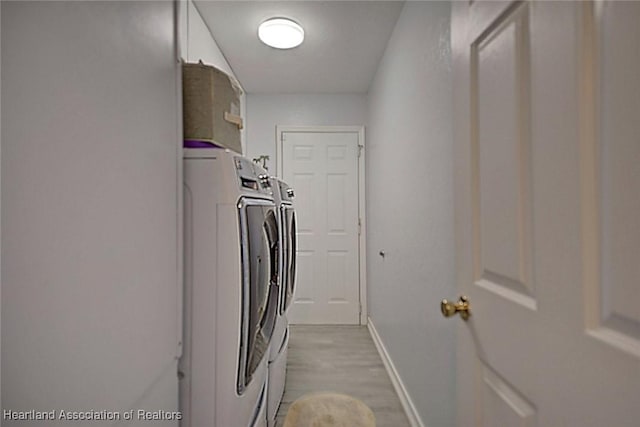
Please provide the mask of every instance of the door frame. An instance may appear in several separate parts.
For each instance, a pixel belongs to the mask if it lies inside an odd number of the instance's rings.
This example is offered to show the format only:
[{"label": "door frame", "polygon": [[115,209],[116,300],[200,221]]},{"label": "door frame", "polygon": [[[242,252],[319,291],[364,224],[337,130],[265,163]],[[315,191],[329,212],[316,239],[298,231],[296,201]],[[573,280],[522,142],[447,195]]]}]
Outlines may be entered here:
[{"label": "door frame", "polygon": [[360,223],[358,249],[359,275],[359,281],[360,325],[366,325],[368,317],[367,294],[366,267],[366,235],[365,186],[365,130],[364,126],[300,126],[276,125],[276,175],[279,179],[283,177],[283,162],[281,161],[283,150],[283,133],[288,132],[311,133],[353,133],[357,134],[359,151],[358,162],[358,212]]}]

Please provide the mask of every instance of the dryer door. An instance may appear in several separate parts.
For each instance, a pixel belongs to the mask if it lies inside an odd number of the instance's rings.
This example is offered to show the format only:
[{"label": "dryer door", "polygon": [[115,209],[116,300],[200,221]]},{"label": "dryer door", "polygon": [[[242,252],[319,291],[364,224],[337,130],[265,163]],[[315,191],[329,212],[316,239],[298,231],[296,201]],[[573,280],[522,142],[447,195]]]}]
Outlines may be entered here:
[{"label": "dryer door", "polygon": [[297,260],[296,256],[297,250],[297,238],[296,217],[294,208],[290,205],[283,205],[284,217],[284,226],[286,231],[285,258],[285,284],[283,304],[282,311],[286,311],[292,302],[295,290],[296,272],[296,264]]},{"label": "dryer door", "polygon": [[278,232],[275,207],[272,201],[260,199],[242,198],[239,204],[239,210],[241,229],[242,265],[242,319],[241,338],[239,354],[238,391],[241,395],[245,388],[251,381],[253,375],[268,350],[277,312],[278,292]]}]

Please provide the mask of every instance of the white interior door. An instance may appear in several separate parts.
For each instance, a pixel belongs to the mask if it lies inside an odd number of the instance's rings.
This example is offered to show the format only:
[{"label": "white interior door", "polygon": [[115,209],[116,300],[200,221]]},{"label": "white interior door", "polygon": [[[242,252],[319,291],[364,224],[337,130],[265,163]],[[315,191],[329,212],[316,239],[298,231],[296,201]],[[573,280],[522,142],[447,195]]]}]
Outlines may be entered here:
[{"label": "white interior door", "polygon": [[458,426],[637,426],[640,415],[640,233],[638,218],[640,210],[640,86],[636,77],[640,75],[640,3],[625,2],[474,2],[454,2],[452,24],[452,42],[454,67],[456,190],[456,248],[459,291],[469,297],[472,315],[468,321],[446,320],[458,324]]},{"label": "white interior door", "polygon": [[318,132],[288,131],[282,133],[282,178],[294,189],[298,231],[297,276],[295,295],[288,316],[290,324],[358,324],[360,320],[359,264],[358,179],[359,134],[355,132]]}]

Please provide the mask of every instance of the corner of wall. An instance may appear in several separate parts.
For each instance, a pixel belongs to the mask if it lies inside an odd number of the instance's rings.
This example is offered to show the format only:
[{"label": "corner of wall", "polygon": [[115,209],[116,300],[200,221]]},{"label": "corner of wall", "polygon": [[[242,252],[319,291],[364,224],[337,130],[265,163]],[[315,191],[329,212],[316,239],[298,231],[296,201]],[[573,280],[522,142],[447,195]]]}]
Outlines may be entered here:
[{"label": "corner of wall", "polygon": [[189,0],[177,0],[178,4],[177,11],[177,31],[179,52],[181,60],[186,61],[188,60],[188,37],[189,19],[188,14],[189,8],[188,4]]},{"label": "corner of wall", "polygon": [[[200,60],[207,64],[215,66],[233,77],[238,83],[242,91],[240,98],[242,117],[246,118],[246,92],[243,87],[216,41],[210,29],[197,6],[193,0],[186,0],[187,23],[186,38],[186,54],[183,58],[190,62],[196,62]],[[241,142],[243,151],[246,155],[247,149],[246,129],[241,129]]]}]

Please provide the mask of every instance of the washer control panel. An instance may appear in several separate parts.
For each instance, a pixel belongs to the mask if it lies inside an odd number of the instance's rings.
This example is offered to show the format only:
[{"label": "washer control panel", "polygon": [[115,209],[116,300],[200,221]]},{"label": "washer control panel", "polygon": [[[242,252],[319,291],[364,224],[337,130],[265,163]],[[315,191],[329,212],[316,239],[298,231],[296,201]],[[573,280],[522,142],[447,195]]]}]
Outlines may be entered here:
[{"label": "washer control panel", "polygon": [[245,189],[267,194],[272,194],[271,185],[268,174],[265,170],[248,159],[239,156],[234,159],[237,174],[240,186]]}]

